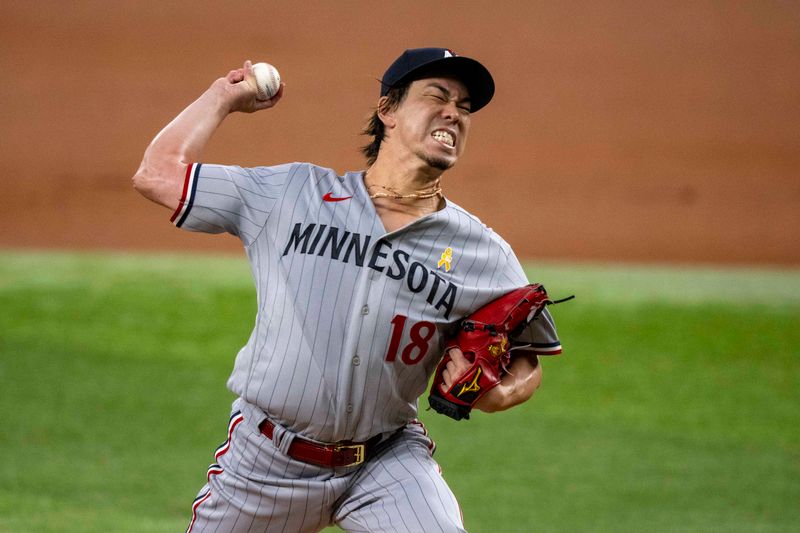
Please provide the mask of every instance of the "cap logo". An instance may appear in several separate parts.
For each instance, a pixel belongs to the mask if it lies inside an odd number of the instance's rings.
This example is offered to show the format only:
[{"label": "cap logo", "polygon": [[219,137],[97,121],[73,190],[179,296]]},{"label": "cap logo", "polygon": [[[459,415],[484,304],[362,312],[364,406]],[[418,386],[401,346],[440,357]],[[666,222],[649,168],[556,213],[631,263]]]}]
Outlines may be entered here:
[{"label": "cap logo", "polygon": [[451,49],[442,47],[428,47],[424,48],[407,49],[388,67],[381,79],[380,97],[387,96],[391,90],[437,73],[451,76],[460,80],[469,91],[471,102],[471,112],[474,113],[488,104],[495,92],[495,86],[491,74],[482,64],[473,59],[459,55]]}]

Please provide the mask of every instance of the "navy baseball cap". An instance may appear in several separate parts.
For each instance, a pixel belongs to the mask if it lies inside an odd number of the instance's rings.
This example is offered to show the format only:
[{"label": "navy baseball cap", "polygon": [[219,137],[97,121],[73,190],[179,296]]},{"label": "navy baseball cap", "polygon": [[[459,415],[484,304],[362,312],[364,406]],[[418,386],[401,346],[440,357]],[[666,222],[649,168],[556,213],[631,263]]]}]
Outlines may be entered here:
[{"label": "navy baseball cap", "polygon": [[457,55],[447,48],[417,48],[407,50],[391,64],[384,74],[381,83],[381,96],[385,96],[389,90],[404,83],[431,76],[442,75],[452,75],[463,82],[469,92],[471,104],[471,112],[475,112],[487,105],[493,96],[495,88],[493,78],[487,69],[480,63],[473,59]]}]

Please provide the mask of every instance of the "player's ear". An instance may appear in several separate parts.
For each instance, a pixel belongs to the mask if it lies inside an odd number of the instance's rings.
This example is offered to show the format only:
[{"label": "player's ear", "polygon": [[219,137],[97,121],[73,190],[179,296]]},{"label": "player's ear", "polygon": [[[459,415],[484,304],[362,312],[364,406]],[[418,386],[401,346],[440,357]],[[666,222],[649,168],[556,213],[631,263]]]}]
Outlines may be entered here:
[{"label": "player's ear", "polygon": [[396,124],[396,120],[395,116],[396,106],[390,105],[388,96],[384,96],[379,99],[377,110],[376,109],[378,117],[386,128],[393,128]]}]

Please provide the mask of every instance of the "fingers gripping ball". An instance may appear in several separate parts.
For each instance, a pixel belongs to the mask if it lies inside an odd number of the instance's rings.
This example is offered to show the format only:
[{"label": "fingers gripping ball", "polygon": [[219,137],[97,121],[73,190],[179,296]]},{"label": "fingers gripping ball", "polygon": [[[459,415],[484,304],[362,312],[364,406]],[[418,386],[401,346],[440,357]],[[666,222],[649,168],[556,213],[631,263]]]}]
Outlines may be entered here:
[{"label": "fingers gripping ball", "polygon": [[[429,398],[430,405],[434,410],[457,420],[468,418],[472,408],[479,399],[498,384],[510,359],[510,336],[515,336],[551,302],[543,286],[538,284],[532,284],[512,291],[489,303],[462,321],[458,334],[446,343],[445,355],[436,370]],[[449,351],[457,346],[472,365],[459,376],[453,378],[448,389],[443,391],[444,380],[443,374],[451,358]]]},{"label": "fingers gripping ball", "polygon": [[257,90],[257,100],[268,100],[274,96],[279,90],[281,81],[280,75],[275,67],[267,63],[257,63],[252,65],[251,70],[246,77],[247,83]]}]

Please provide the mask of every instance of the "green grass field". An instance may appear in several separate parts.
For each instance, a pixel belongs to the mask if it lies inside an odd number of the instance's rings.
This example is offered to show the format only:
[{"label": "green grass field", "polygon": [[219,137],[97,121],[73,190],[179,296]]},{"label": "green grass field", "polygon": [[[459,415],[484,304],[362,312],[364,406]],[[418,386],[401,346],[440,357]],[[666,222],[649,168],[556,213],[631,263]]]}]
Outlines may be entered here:
[{"label": "green grass field", "polygon": [[[800,271],[672,268],[573,267],[543,263],[530,266],[531,279],[543,281],[555,297],[576,293],[577,299],[553,309],[565,349],[563,357],[544,360],[544,384],[532,401],[511,411],[456,422],[423,410],[422,416],[438,444],[437,458],[463,509],[470,532],[630,532],[653,531],[790,532],[800,528]],[[200,256],[89,255],[0,251],[0,448],[0,532],[174,532],[186,529],[192,500],[202,484],[215,447],[223,440],[232,396],[224,386],[236,352],[248,336],[255,309],[252,282],[245,260]]]}]

